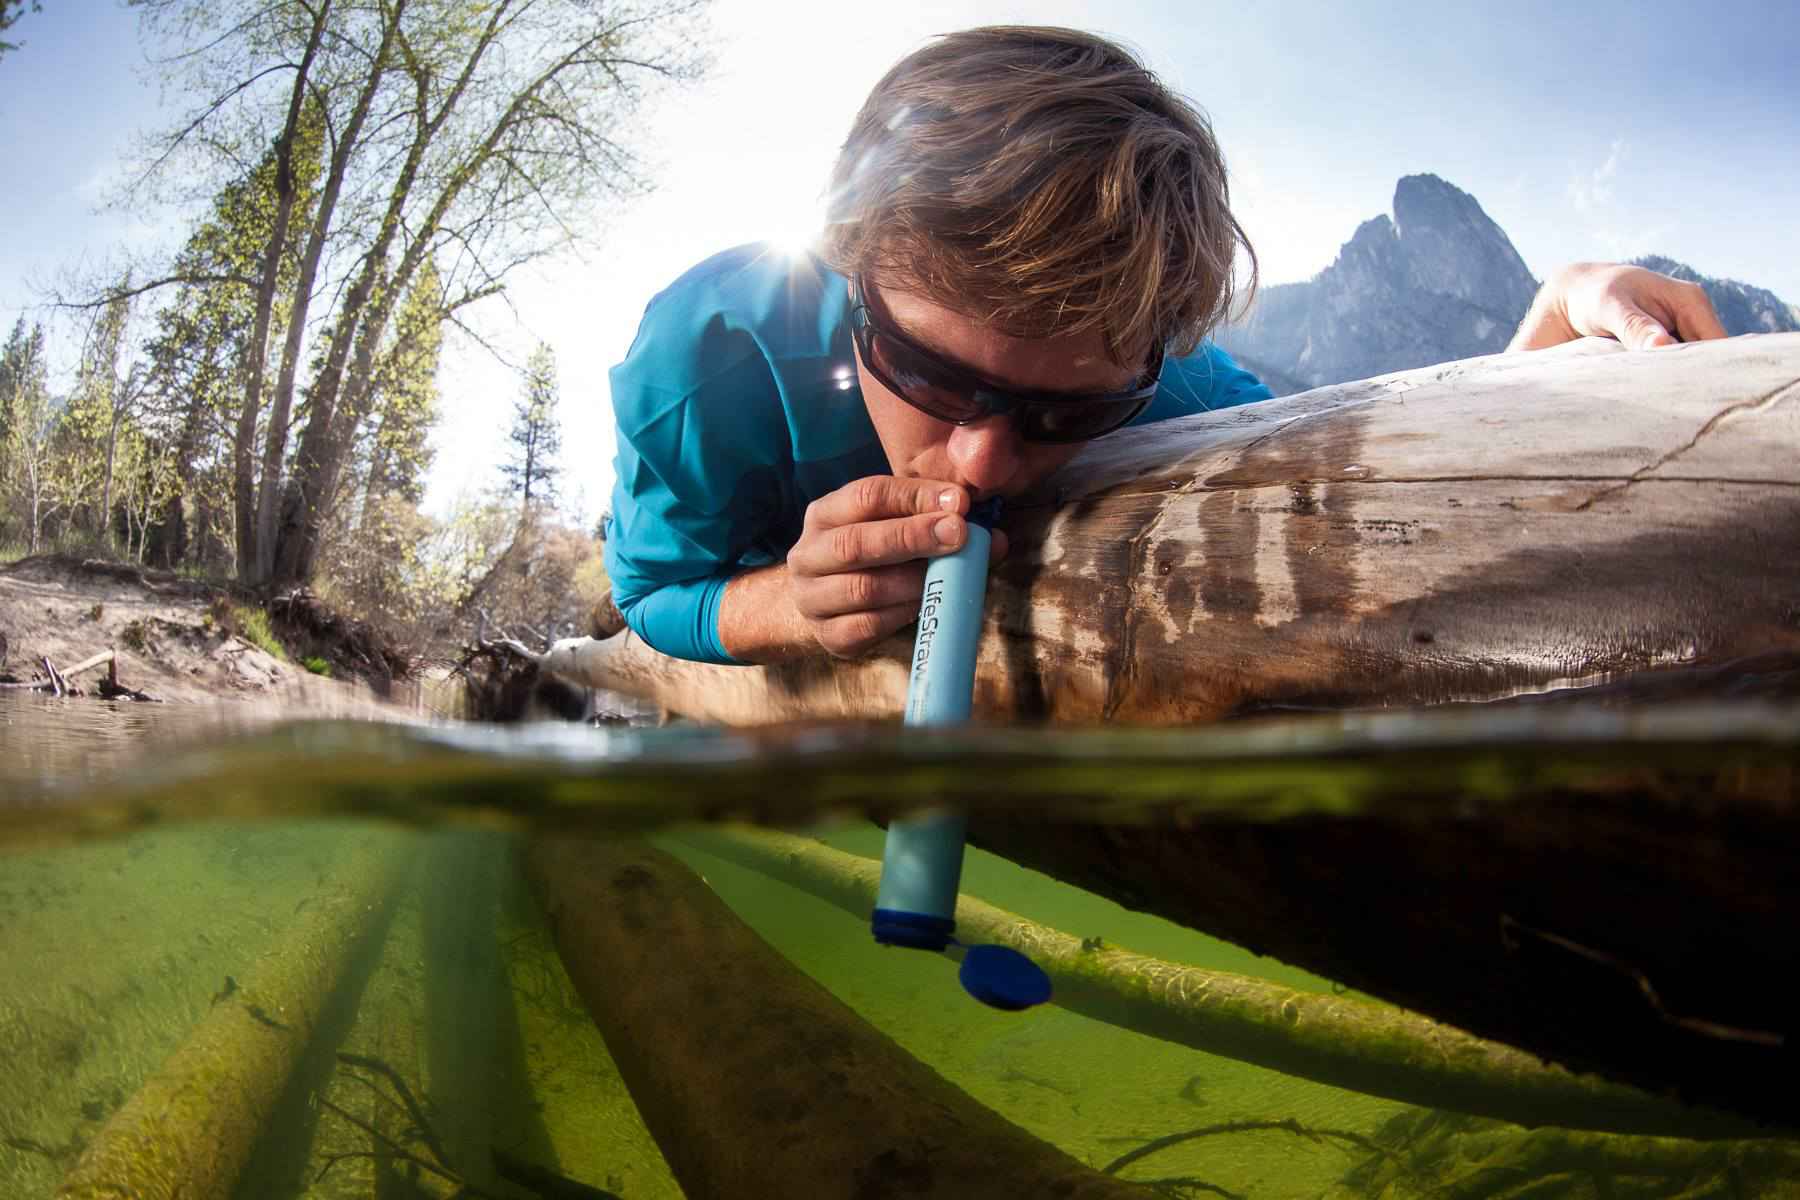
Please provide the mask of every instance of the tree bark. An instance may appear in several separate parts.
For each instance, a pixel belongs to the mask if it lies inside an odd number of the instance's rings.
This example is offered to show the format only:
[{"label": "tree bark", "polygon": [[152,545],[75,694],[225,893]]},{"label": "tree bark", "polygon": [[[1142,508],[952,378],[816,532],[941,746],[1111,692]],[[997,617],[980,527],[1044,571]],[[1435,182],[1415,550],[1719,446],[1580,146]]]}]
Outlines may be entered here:
[{"label": "tree bark", "polygon": [[276,211],[264,253],[251,334],[246,344],[242,366],[244,392],[233,440],[234,493],[238,576],[246,581],[254,578],[257,570],[255,472],[256,426],[260,414],[270,328],[282,261],[286,255],[289,226],[298,191],[293,169],[293,149],[302,116],[311,67],[328,23],[332,0],[319,0],[306,46],[297,66],[284,125],[276,145]]},{"label": "tree bark", "polygon": [[381,40],[349,118],[334,144],[325,182],[300,265],[286,331],[280,367],[266,432],[262,465],[262,482],[255,519],[255,581],[268,582],[274,574],[278,519],[284,492],[283,474],[298,366],[312,294],[327,238],[346,174],[380,85],[391,64],[393,45],[407,0],[397,0],[386,13]]},{"label": "tree bark", "polygon": [[[297,586],[310,580],[327,514],[325,510],[361,416],[359,386],[366,390],[368,373],[397,294],[403,292],[448,207],[470,176],[466,171],[454,173],[427,216],[417,225],[397,271],[386,272],[388,257],[430,145],[457,106],[504,20],[507,5],[498,5],[489,13],[487,26],[436,114],[430,113],[430,80],[420,65],[409,62],[417,92],[414,136],[389,194],[388,206],[376,237],[363,259],[363,268],[341,307],[326,363],[313,385],[311,414],[301,439],[293,478],[284,491],[272,572],[275,583]],[[345,378],[353,346],[356,351],[357,372]]]},{"label": "tree bark", "polygon": [[[1783,333],[1628,354],[1609,342],[1470,360],[1122,432],[1093,443],[1038,495],[1015,502],[1003,519],[1013,550],[992,574],[974,698],[977,717],[1182,724],[1268,709],[1406,705],[1491,700],[1800,648],[1800,387],[1800,335]],[[771,667],[714,667],[661,657],[633,636],[559,644],[545,664],[569,679],[654,700],[673,712],[737,724],[819,717],[898,717],[905,699],[910,632],[854,664],[816,657]]]}]

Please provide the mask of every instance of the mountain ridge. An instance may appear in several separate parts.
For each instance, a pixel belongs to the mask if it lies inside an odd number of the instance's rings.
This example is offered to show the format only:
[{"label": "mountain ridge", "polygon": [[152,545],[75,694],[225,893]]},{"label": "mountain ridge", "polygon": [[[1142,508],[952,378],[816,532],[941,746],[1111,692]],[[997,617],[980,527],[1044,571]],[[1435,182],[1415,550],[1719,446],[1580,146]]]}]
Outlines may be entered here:
[{"label": "mountain ridge", "polygon": [[[1396,185],[1392,214],[1379,214],[1360,223],[1332,263],[1308,281],[1264,287],[1245,319],[1217,330],[1213,339],[1280,394],[1503,351],[1540,287],[1506,234],[1471,195],[1433,174],[1403,176]],[[1675,260],[1655,255],[1636,260],[1636,265],[1702,284],[1729,333],[1800,331],[1800,305],[1788,305],[1771,292],[1735,280],[1710,278]]]}]

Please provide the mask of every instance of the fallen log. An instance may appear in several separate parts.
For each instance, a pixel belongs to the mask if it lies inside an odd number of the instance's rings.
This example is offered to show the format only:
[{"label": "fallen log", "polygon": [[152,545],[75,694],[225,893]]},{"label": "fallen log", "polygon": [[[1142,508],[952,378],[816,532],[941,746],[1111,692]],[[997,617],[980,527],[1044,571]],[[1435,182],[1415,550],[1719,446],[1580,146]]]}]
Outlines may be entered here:
[{"label": "fallen log", "polygon": [[294,927],[243,978],[221,993],[184,1043],[143,1087],[100,1129],[55,1193],[56,1200],[228,1200],[268,1116],[275,1108],[333,990],[364,940],[380,927],[405,858],[386,837],[378,836],[354,850]]},{"label": "fallen log", "polygon": [[760,940],[692,872],[671,857],[643,846],[562,836],[537,840],[528,853],[528,871],[573,982],[599,1027],[641,1114],[690,1200],[748,1196],[1034,1198],[1055,1195],[1073,1200],[1142,1197],[1142,1188],[1098,1173],[984,1108],[888,1039]]},{"label": "fallen log", "polygon": [[[1002,943],[1026,954],[1052,977],[1052,1003],[1088,1017],[1208,1053],[1237,1059],[1325,1084],[1410,1103],[1500,1119],[1520,1125],[1688,1137],[1742,1137],[1754,1133],[1754,1125],[1550,1066],[1532,1055],[1477,1038],[1412,1013],[1358,997],[1319,995],[1249,977],[1159,960],[1113,945],[1080,939],[965,895],[956,904],[957,937],[967,943]],[[727,827],[681,831],[680,843],[785,882],[866,922],[874,905],[882,864],[811,840],[771,831]]]},{"label": "fallen log", "polygon": [[[1603,342],[1447,364],[1124,432],[1096,441],[1036,495],[1016,501],[1004,521],[1013,551],[994,573],[976,686],[976,716],[1178,724],[1275,707],[1393,706],[1481,700],[1604,683],[1633,673],[1715,664],[1772,652],[1800,651],[1800,337],[1781,333],[1630,353]],[[558,642],[541,661],[568,680],[652,699],[670,711],[737,724],[810,717],[894,717],[903,707],[910,633],[852,664],[821,657],[765,668],[703,666],[665,658],[628,633]]]}]

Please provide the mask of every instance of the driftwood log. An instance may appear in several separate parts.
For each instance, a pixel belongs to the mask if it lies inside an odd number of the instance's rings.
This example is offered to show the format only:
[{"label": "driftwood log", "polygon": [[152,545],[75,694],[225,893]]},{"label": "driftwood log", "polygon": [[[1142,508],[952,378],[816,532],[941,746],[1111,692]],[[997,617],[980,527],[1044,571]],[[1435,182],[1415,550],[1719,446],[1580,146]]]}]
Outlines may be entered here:
[{"label": "driftwood log", "polygon": [[690,1200],[752,1196],[867,1197],[1124,1200],[1145,1195],[1140,1187],[1100,1174],[986,1109],[905,1051],[762,942],[693,872],[668,855],[641,845],[559,836],[533,842],[526,867],[570,976],[600,1030],[637,1107]]},{"label": "driftwood log", "polygon": [[[1282,706],[1410,705],[1489,699],[1611,681],[1630,673],[1705,666],[1770,652],[1800,653],[1800,334],[1752,336],[1632,354],[1603,342],[1447,364],[1121,433],[1094,443],[1037,496],[1014,504],[1005,520],[1014,551],[994,574],[977,682],[977,716],[1172,724]],[[909,634],[855,664],[821,658],[769,668],[712,667],[666,659],[625,634],[558,643],[544,665],[568,679],[652,699],[673,712],[735,724],[809,717],[891,717],[902,710]]]}]

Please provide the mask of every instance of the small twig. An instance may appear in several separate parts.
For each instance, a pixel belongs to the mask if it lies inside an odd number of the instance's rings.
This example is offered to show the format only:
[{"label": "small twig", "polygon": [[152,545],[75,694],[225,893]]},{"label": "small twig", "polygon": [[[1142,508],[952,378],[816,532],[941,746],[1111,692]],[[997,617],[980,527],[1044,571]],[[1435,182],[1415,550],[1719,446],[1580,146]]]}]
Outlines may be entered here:
[{"label": "small twig", "polygon": [[1223,1187],[1195,1177],[1172,1177],[1164,1179],[1140,1181],[1157,1192],[1173,1195],[1203,1191],[1210,1192],[1230,1200],[1249,1200],[1245,1194],[1233,1192]]},{"label": "small twig", "polygon": [[392,1154],[450,1182],[462,1189],[462,1194],[487,1200],[504,1200],[495,1194],[478,1189],[460,1176],[421,1157],[412,1153],[374,1126],[350,1113],[322,1095],[317,1099],[320,1105],[344,1119],[384,1144]]},{"label": "small twig", "polygon": [[1126,1166],[1162,1150],[1199,1138],[1221,1134],[1276,1130],[1288,1132],[1315,1142],[1328,1138],[1349,1142],[1365,1150],[1391,1157],[1389,1152],[1364,1136],[1349,1131],[1308,1128],[1292,1117],[1278,1120],[1228,1122],[1179,1132],[1154,1139],[1112,1161],[1101,1170],[1108,1174],[1116,1174]]},{"label": "small twig", "polygon": [[407,1112],[418,1129],[420,1137],[440,1163],[449,1167],[449,1158],[447,1152],[431,1126],[422,1108],[398,1071],[389,1064],[377,1057],[354,1054],[340,1051],[336,1054],[339,1061],[349,1066],[361,1067],[384,1076],[393,1084]]},{"label": "small twig", "polygon": [[68,690],[63,678],[49,658],[45,656],[40,660],[51,686],[53,695],[60,698],[66,695]]}]

